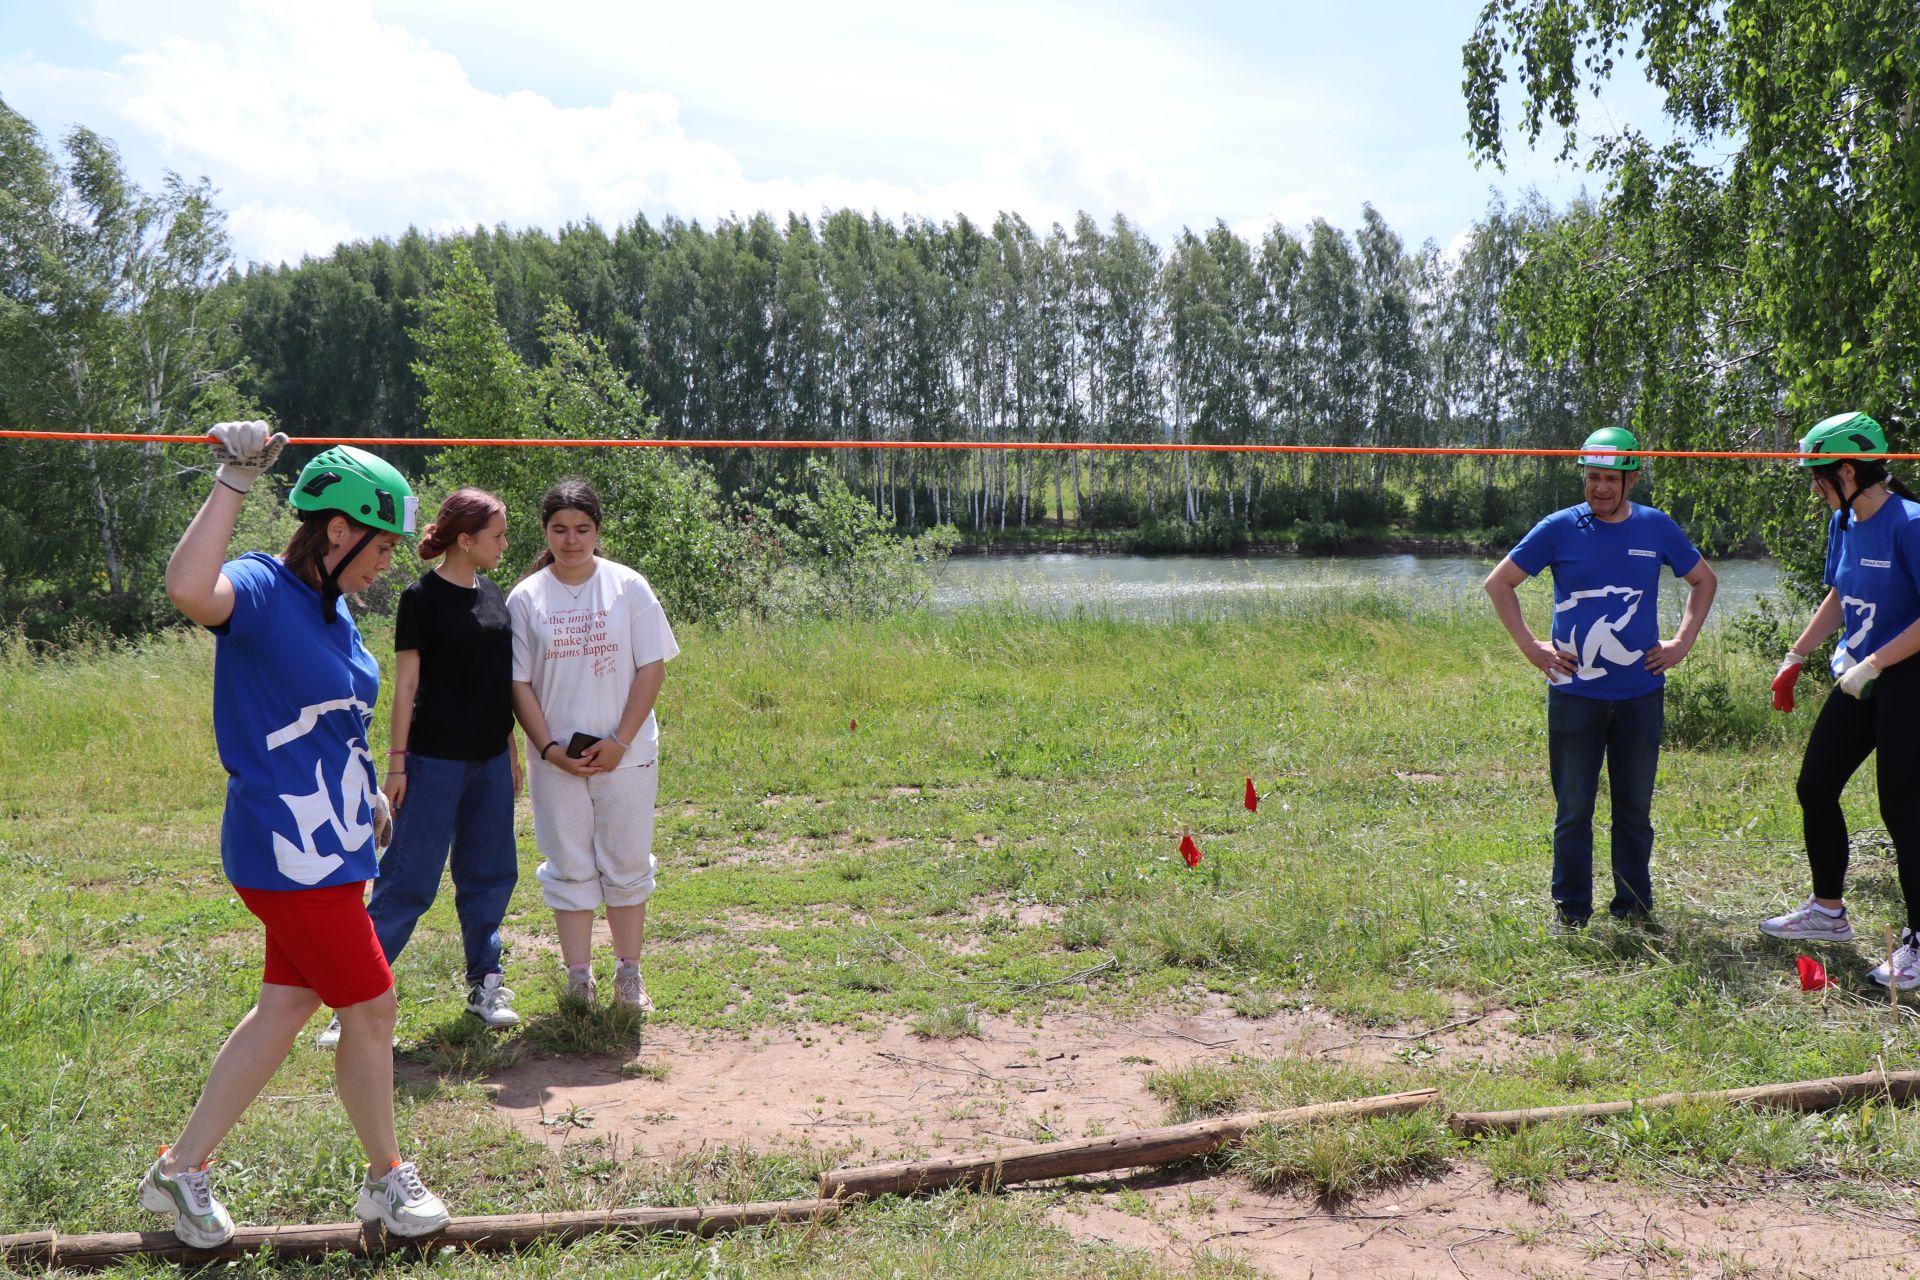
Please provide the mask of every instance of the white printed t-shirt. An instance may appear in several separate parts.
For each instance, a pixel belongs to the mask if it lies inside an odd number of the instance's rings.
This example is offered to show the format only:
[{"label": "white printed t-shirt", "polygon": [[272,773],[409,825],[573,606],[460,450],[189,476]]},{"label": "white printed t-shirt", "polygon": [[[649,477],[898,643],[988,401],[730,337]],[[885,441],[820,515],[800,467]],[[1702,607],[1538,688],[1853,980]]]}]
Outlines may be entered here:
[{"label": "white printed t-shirt", "polygon": [[[603,738],[617,730],[636,670],[653,662],[672,659],[680,652],[661,605],[644,577],[630,568],[596,556],[594,576],[576,588],[555,579],[550,565],[517,584],[507,600],[512,624],[512,679],[529,682],[553,736],[564,746],[577,731]],[[658,759],[658,727],[651,712],[618,767],[640,767]]]}]

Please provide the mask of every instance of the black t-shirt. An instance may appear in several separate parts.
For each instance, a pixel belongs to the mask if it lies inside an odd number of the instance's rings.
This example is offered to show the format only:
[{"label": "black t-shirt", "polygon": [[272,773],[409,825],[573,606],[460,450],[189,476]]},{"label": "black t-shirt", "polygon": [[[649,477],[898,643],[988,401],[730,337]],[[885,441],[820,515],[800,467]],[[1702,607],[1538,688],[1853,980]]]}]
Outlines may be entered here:
[{"label": "black t-shirt", "polygon": [[512,645],[510,617],[501,588],[482,575],[473,589],[455,585],[430,569],[401,592],[396,616],[395,649],[419,651],[420,673],[407,749],[411,753],[442,759],[487,760],[506,749],[512,725],[511,697]]}]

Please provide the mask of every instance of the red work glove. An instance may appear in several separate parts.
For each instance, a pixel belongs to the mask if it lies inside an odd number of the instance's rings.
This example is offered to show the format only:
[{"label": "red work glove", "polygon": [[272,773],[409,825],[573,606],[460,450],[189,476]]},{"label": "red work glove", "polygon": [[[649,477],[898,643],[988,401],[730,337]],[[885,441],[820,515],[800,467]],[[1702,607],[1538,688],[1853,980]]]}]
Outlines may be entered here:
[{"label": "red work glove", "polygon": [[1794,689],[1803,671],[1806,657],[1790,649],[1785,660],[1771,683],[1774,710],[1781,712],[1792,712],[1795,706]]}]

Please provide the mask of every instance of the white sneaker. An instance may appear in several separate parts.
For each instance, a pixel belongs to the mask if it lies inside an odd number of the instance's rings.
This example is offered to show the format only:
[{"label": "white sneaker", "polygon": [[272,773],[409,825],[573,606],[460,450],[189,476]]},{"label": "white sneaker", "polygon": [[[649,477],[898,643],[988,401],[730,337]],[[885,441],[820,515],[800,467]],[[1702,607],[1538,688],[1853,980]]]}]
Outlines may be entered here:
[{"label": "white sneaker", "polygon": [[[324,1049],[337,1049],[342,1033],[340,1018],[335,1014],[324,1029],[314,1039],[315,1046]],[[397,1034],[392,1040],[393,1047],[398,1049]]]},{"label": "white sneaker", "polygon": [[568,969],[565,999],[576,1002],[588,1008],[593,1008],[597,1002],[597,983],[590,969],[579,971]]},{"label": "white sneaker", "polygon": [[357,1218],[368,1223],[379,1222],[389,1233],[404,1237],[415,1237],[430,1234],[447,1226],[451,1219],[444,1203],[423,1185],[412,1162],[393,1161],[385,1178],[378,1180],[364,1179],[359,1191],[355,1211]]},{"label": "white sneaker", "polygon": [[630,965],[624,962],[617,965],[615,975],[615,1003],[631,1007],[643,1013],[651,1013],[654,1007],[637,963]]},{"label": "white sneaker", "polygon": [[233,1237],[234,1227],[227,1210],[211,1193],[207,1167],[183,1170],[170,1177],[160,1172],[166,1155],[164,1150],[139,1183],[138,1196],[141,1206],[157,1213],[169,1213],[174,1216],[173,1233],[187,1246],[204,1249],[218,1248]]},{"label": "white sneaker", "polygon": [[[1920,986],[1920,934],[1908,930],[1903,932],[1900,944],[1896,949],[1892,958],[1893,986],[1899,990],[1908,990]],[[1869,978],[1881,986],[1889,985],[1889,965],[1885,960],[1869,971]]]},{"label": "white sneaker", "polygon": [[1843,942],[1853,939],[1852,925],[1843,908],[1840,915],[1835,917],[1809,899],[1799,907],[1782,915],[1763,920],[1758,926],[1762,932],[1778,939]]},{"label": "white sneaker", "polygon": [[518,1025],[522,1019],[510,1005],[516,994],[504,985],[503,974],[492,973],[485,976],[482,982],[470,988],[466,1006],[468,1012],[478,1017],[489,1027],[500,1027]]}]

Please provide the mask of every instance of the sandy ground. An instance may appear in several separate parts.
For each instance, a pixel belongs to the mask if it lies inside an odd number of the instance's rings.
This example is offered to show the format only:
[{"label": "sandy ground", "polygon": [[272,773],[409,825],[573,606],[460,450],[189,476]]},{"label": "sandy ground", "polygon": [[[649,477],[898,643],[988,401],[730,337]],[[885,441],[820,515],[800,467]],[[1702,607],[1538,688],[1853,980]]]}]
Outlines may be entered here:
[{"label": "sandy ground", "polygon": [[[1165,1108],[1144,1083],[1157,1070],[1242,1057],[1306,1056],[1356,1063],[1385,1061],[1413,1041],[1406,1032],[1365,1032],[1307,1010],[1253,1021],[1215,1009],[1153,1016],[1129,1025],[1079,1013],[1021,1021],[983,1019],[980,1038],[929,1042],[898,1026],[873,1036],[819,1028],[740,1038],[650,1026],[637,1059],[533,1058],[488,1078],[500,1110],[533,1139],[555,1146],[599,1137],[628,1159],[667,1159],[713,1147],[822,1148],[853,1164],[1143,1128],[1165,1123]],[[1588,1182],[1559,1186],[1544,1206],[1492,1186],[1482,1169],[1462,1160],[1446,1175],[1331,1209],[1301,1195],[1258,1193],[1241,1178],[1141,1171],[1130,1178],[1019,1190],[1066,1230],[1183,1264],[1204,1253],[1238,1256],[1266,1275],[1281,1277],[1803,1277],[1844,1280],[1920,1275],[1920,1220],[1856,1209],[1810,1212],[1804,1187],[1766,1193],[1687,1182],[1657,1194]],[[1497,1010],[1417,1040],[1454,1063],[1500,1059],[1551,1047],[1518,1035],[1510,1015]]]},{"label": "sandy ground", "polygon": [[1482,1172],[1463,1163],[1443,1178],[1356,1201],[1334,1212],[1302,1198],[1255,1193],[1242,1181],[1223,1177],[1085,1191],[1048,1210],[1053,1220],[1069,1231],[1181,1263],[1205,1252],[1242,1258],[1263,1274],[1279,1277],[1483,1278],[1640,1277],[1788,1277],[1810,1280],[1883,1280],[1920,1274],[1920,1224],[1861,1213],[1819,1217],[1777,1197],[1721,1198],[1709,1193],[1637,1194],[1604,1184],[1572,1183],[1557,1189],[1546,1207],[1492,1187]]}]

